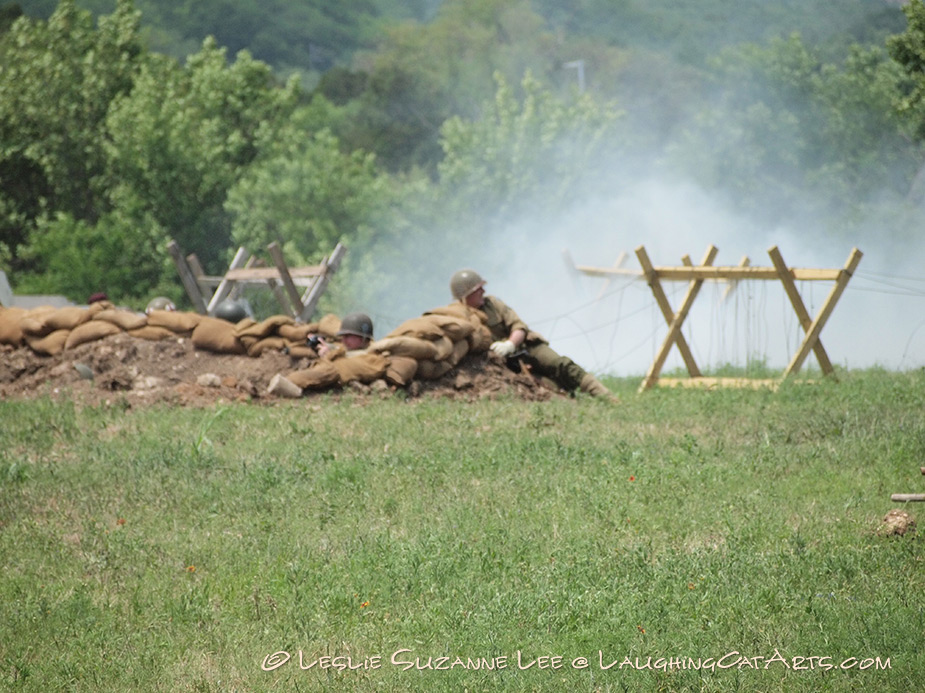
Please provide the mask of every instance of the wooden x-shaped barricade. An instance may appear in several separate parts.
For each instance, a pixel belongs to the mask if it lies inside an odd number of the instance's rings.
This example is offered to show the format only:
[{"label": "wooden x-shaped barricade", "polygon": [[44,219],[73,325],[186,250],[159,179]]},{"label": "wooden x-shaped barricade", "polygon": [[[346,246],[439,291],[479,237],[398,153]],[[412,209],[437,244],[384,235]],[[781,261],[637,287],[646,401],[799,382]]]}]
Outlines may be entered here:
[{"label": "wooden x-shaped barricade", "polygon": [[325,256],[319,265],[289,268],[277,243],[270,243],[266,248],[274,263],[273,267],[260,266],[263,262],[248,253],[243,246],[238,249],[226,273],[219,276],[210,276],[205,274],[197,257],[193,254],[184,257],[176,242],[171,239],[167,248],[174,262],[189,297],[196,311],[203,314],[211,313],[222,300],[235,295],[242,285],[255,284],[269,286],[284,312],[304,322],[309,320],[333,274],[337,270],[346,251],[346,247],[339,242],[329,256]]},{"label": "wooden x-shaped barricade", "polygon": [[[782,380],[798,372],[811,351],[815,354],[824,375],[834,375],[834,370],[819,336],[862,257],[862,253],[854,247],[843,269],[801,269],[787,267],[776,245],[768,250],[773,267],[753,267],[746,256],[738,266],[712,266],[718,251],[714,245],[708,248],[700,265],[694,266],[688,256],[682,257],[682,266],[653,266],[643,245],[634,250],[642,269],[641,275],[651,288],[654,298],[668,325],[668,332],[640,386],[639,391],[649,389],[659,382],[659,376],[672,347],[677,346],[693,383],[711,385],[724,384],[720,379],[703,377],[681,329],[702,286],[704,281],[729,281],[729,290],[734,287],[734,283],[743,280],[780,280],[805,333],[803,341],[783,373]],[[834,281],[834,285],[815,318],[810,316],[796,286],[796,281]],[[688,289],[678,310],[674,311],[662,286],[662,281],[689,281]],[[587,275],[608,277],[638,273],[620,268],[594,268],[575,265],[575,269]]]}]

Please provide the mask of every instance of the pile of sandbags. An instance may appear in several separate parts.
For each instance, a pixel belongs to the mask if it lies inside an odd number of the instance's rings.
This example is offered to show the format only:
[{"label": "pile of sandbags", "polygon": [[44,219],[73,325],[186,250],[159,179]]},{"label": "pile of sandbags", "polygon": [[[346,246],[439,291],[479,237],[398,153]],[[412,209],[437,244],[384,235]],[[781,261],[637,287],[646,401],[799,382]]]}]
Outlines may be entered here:
[{"label": "pile of sandbags", "polygon": [[316,358],[316,354],[306,343],[306,336],[313,333],[333,338],[341,324],[336,315],[327,315],[318,322],[298,325],[292,317],[274,316],[261,322],[247,318],[237,324],[192,312],[153,310],[148,315],[114,307],[110,302],[101,301],[87,307],[73,306],[58,308],[47,306],[27,310],[19,307],[0,307],[0,344],[16,348],[26,346],[41,355],[52,356],[85,343],[123,332],[140,339],[157,340],[180,337],[189,338],[195,347],[217,353],[257,356],[269,349],[286,349],[295,357]]},{"label": "pile of sandbags", "polygon": [[382,379],[392,385],[403,387],[415,379],[428,380],[439,378],[455,367],[466,354],[487,351],[491,341],[484,312],[456,303],[428,311],[421,316],[405,321],[383,338],[373,342],[361,352],[321,359],[300,370],[286,374],[285,378],[299,389],[291,391],[296,394],[346,385],[351,382],[369,383]]}]

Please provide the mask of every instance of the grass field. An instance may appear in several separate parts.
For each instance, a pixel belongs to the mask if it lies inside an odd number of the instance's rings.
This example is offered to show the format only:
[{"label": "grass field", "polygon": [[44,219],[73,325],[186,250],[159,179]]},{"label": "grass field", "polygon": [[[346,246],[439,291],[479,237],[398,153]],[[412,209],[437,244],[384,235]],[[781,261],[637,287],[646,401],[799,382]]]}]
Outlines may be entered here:
[{"label": "grass field", "polygon": [[473,403],[326,396],[269,406],[235,404],[208,409],[81,407],[46,400],[0,402],[0,689],[15,691],[888,691],[925,691],[925,549],[919,535],[882,536],[876,532],[895,492],[925,492],[925,372],[866,371],[840,374],[840,381],[763,390],[661,390],[635,395],[638,380],[610,381],[624,401],[617,407],[586,398],[534,404],[512,399]]}]

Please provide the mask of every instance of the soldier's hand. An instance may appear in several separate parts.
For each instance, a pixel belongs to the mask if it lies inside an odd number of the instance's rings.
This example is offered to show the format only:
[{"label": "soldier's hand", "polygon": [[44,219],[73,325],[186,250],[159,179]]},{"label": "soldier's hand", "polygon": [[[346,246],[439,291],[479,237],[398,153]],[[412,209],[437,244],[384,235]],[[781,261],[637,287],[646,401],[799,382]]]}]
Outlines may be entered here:
[{"label": "soldier's hand", "polygon": [[508,339],[507,340],[497,341],[491,344],[490,348],[492,352],[503,358],[505,358],[513,354],[516,348],[514,343]]}]

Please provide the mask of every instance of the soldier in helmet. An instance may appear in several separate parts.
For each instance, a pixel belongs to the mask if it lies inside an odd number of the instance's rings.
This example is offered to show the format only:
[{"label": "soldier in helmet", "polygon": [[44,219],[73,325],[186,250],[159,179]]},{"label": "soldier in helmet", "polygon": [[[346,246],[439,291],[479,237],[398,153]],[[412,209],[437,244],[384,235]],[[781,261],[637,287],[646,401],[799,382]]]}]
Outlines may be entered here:
[{"label": "soldier in helmet", "polygon": [[[373,324],[371,318],[364,313],[349,313],[342,319],[340,328],[336,335],[341,338],[341,345],[348,356],[355,352],[365,350],[373,339]],[[320,356],[325,356],[329,358],[336,356],[336,347],[328,343],[319,337],[317,349]]]},{"label": "soldier in helmet", "polygon": [[480,309],[487,317],[487,325],[494,341],[490,347],[491,351],[505,359],[517,354],[538,375],[550,378],[568,392],[580,390],[594,396],[600,396],[615,400],[611,392],[591,374],[587,372],[570,359],[555,352],[541,335],[530,330],[513,309],[497,297],[485,294],[484,286],[487,282],[473,269],[462,269],[453,274],[450,283],[451,292],[454,298],[470,307]]},{"label": "soldier in helmet", "polygon": [[168,298],[161,295],[150,300],[145,309],[145,313],[148,314],[155,310],[161,310],[172,311],[176,310],[176,305]]}]

